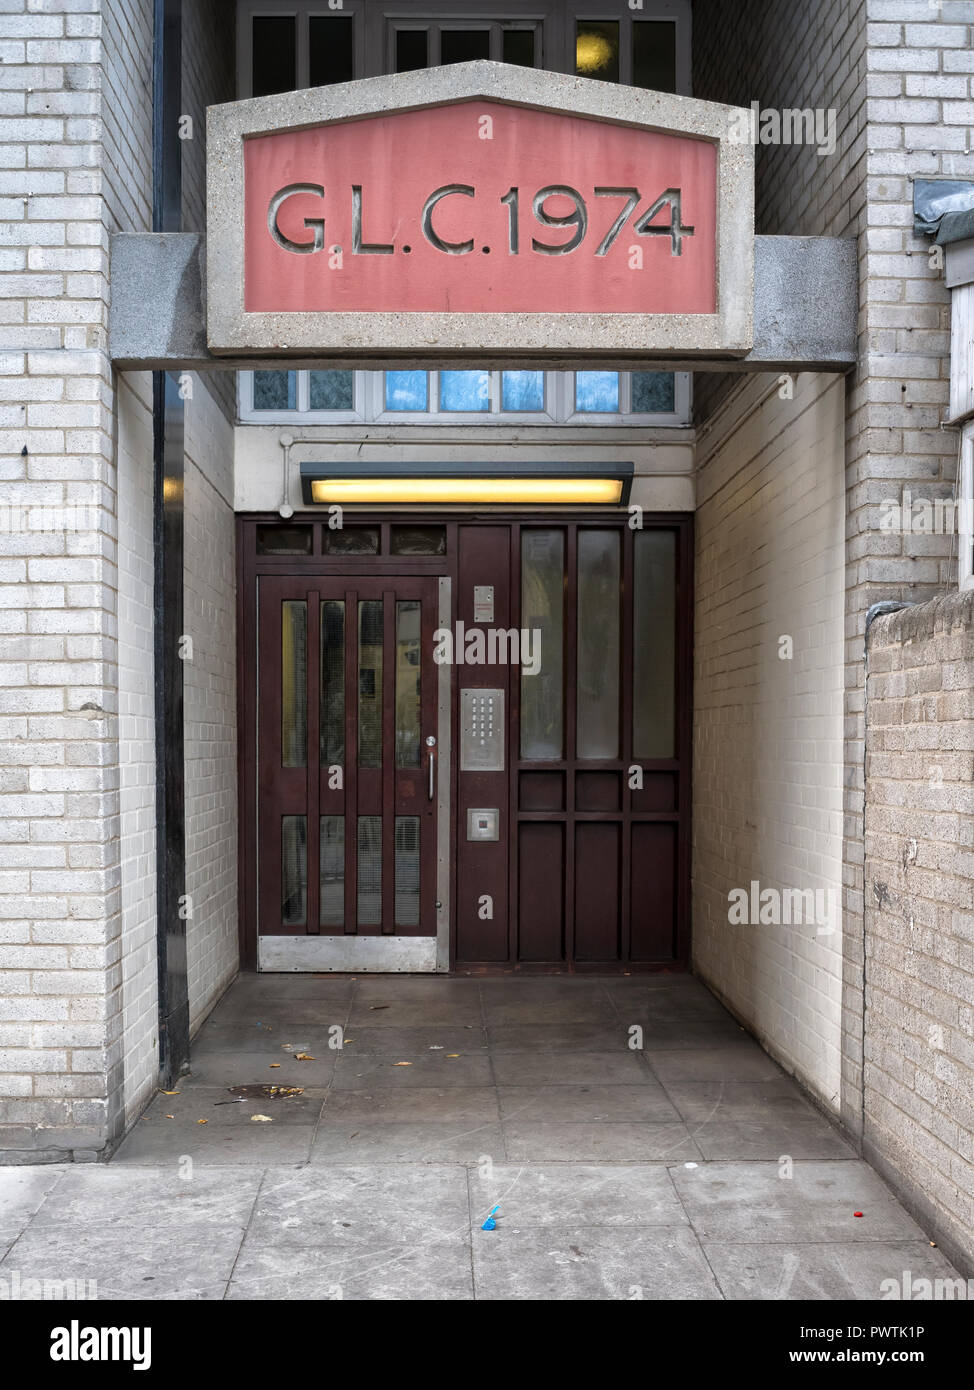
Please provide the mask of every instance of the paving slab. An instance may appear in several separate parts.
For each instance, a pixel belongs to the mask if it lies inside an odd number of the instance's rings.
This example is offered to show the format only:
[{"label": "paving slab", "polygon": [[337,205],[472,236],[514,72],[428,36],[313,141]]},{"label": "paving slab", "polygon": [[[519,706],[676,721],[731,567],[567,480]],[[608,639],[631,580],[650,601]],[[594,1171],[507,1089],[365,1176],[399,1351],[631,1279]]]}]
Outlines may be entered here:
[{"label": "paving slab", "polygon": [[68,1241],[63,1226],[32,1223],[0,1263],[0,1278],[15,1269],[22,1280],[96,1281],[98,1300],[131,1299],[222,1300],[243,1239],[243,1228],[209,1222],[204,1233],[182,1229],[177,1240],[166,1226],[108,1225],[82,1225],[72,1228]]},{"label": "paving slab", "polygon": [[505,1219],[494,1232],[473,1232],[474,1283],[477,1300],[719,1300],[721,1295],[697,1239],[690,1229],[663,1226],[654,1228],[580,1226],[518,1227]]},{"label": "paving slab", "polygon": [[143,1123],[136,1125],[121,1145],[112,1160],[112,1165],[137,1164],[142,1165],[153,1164],[183,1166],[187,1158],[196,1166],[234,1166],[247,1163],[257,1166],[308,1162],[315,1130],[315,1124],[289,1125],[246,1122],[232,1126],[207,1125],[194,1127]]},{"label": "paving slab", "polygon": [[298,1061],[296,1052],[282,1049],[248,1052],[232,1050],[198,1050],[194,1048],[191,1055],[191,1071],[177,1080],[174,1088],[183,1093],[192,1088],[261,1084],[273,1084],[324,1089],[331,1083],[339,1055],[337,1050],[323,1049],[313,1054],[313,1060]]},{"label": "paving slab", "polygon": [[[916,1279],[953,1280],[960,1278],[939,1251],[924,1241],[837,1242],[830,1244],[778,1244],[718,1243],[704,1242],[704,1250],[727,1300],[852,1300],[861,1301],[910,1299],[917,1288]],[[960,1280],[966,1293],[966,1281]]]},{"label": "paving slab", "polygon": [[494,1075],[498,1085],[507,1086],[552,1087],[581,1085],[655,1085],[655,1079],[637,1054],[628,1050],[615,1052],[574,1050],[567,1056],[559,1052],[519,1053],[493,1052],[491,1058]]},{"label": "paving slab", "polygon": [[496,1160],[502,1160],[505,1154],[503,1133],[499,1124],[479,1121],[472,1123],[456,1122],[338,1124],[325,1118],[318,1127],[310,1157],[311,1163],[441,1163],[476,1164],[486,1155]]},{"label": "paving slab", "polygon": [[453,1055],[440,1048],[406,1056],[396,1054],[384,1055],[341,1053],[334,1071],[332,1086],[334,1090],[358,1090],[380,1088],[411,1089],[415,1087],[449,1087],[490,1086],[493,1081],[490,1058],[484,1049],[474,1053],[463,1052]]},{"label": "paving slab", "polygon": [[337,1299],[374,1300],[467,1301],[473,1298],[472,1270],[467,1233],[448,1241],[422,1240],[414,1244],[382,1243],[356,1250],[341,1246],[306,1248],[290,1244],[268,1245],[248,1238],[237,1261],[227,1295],[230,1300],[286,1300],[292,1302]]},{"label": "paving slab", "polygon": [[593,1226],[687,1225],[689,1220],[665,1165],[588,1164],[570,1163],[562,1164],[509,1164],[468,1171],[472,1220],[478,1227],[496,1203],[500,1203],[504,1229],[554,1225]]},{"label": "paving slab", "polygon": [[508,1159],[515,1161],[535,1162],[563,1160],[567,1161],[642,1162],[650,1161],[671,1162],[678,1159],[700,1159],[701,1153],[683,1122],[621,1123],[585,1123],[504,1121],[504,1133]]},{"label": "paving slab", "polygon": [[501,1117],[506,1121],[583,1122],[614,1122],[681,1121],[681,1116],[659,1084],[626,1085],[589,1084],[531,1087],[524,1086],[498,1087]]},{"label": "paving slab", "polygon": [[397,1054],[400,1059],[407,1059],[417,1053],[438,1050],[449,1053],[472,1053],[485,1051],[487,1044],[483,1028],[479,1025],[438,1024],[405,1026],[370,1024],[349,1028],[342,1050],[347,1057]]},{"label": "paving slab", "polygon": [[776,1160],[786,1157],[796,1160],[854,1158],[854,1151],[837,1130],[824,1119],[812,1113],[808,1118],[778,1113],[769,1117],[752,1114],[735,1119],[720,1118],[702,1123],[688,1122],[690,1131],[704,1157],[713,1160]]},{"label": "paving slab", "polygon": [[468,1214],[467,1176],[461,1166],[367,1165],[341,1167],[319,1166],[292,1172],[277,1170],[267,1173],[254,1208],[249,1233],[255,1243],[285,1243],[296,1246],[355,1246],[363,1244],[436,1242],[467,1234]]},{"label": "paving slab", "polygon": [[463,1125],[496,1122],[499,1116],[497,1095],[493,1087],[442,1088],[430,1087],[394,1088],[388,1087],[371,1090],[350,1090],[334,1091],[329,1095],[322,1112],[322,1120],[327,1124],[351,1127],[381,1123],[408,1123],[439,1122]]},{"label": "paving slab", "polygon": [[783,1074],[781,1069],[754,1041],[738,1038],[718,1047],[708,1045],[686,1050],[674,1049],[664,1050],[646,1049],[643,1054],[653,1072],[665,1086],[679,1082],[693,1082],[714,1080],[735,1081],[778,1080]]},{"label": "paving slab", "polygon": [[156,1166],[142,1168],[108,1165],[81,1165],[68,1168],[55,1188],[46,1197],[33,1219],[32,1229],[48,1227],[73,1230],[89,1224],[106,1230],[120,1226],[137,1231],[149,1227],[172,1230],[204,1226],[246,1228],[261,1186],[262,1169],[246,1166],[218,1173],[189,1171],[184,1174]]},{"label": "paving slab", "polygon": [[71,1171],[68,1165],[18,1166],[12,1167],[0,1167],[0,1258],[16,1240],[51,1193],[59,1185],[65,1174]]},{"label": "paving slab", "polygon": [[835,1243],[923,1239],[923,1232],[890,1193],[876,1173],[862,1160],[795,1162],[791,1169],[778,1163],[712,1162],[691,1170],[681,1167],[670,1168],[673,1180],[700,1240],[798,1243]]}]

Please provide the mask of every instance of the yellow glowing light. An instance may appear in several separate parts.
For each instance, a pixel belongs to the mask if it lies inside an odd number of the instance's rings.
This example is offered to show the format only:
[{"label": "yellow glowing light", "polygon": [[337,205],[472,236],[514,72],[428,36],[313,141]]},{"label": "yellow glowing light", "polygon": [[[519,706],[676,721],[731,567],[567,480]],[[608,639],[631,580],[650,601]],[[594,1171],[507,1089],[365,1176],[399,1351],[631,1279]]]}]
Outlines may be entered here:
[{"label": "yellow glowing light", "polygon": [[583,33],[578,35],[576,46],[576,73],[583,74],[597,72],[609,67],[615,57],[613,46],[607,37],[598,33]]},{"label": "yellow glowing light", "polygon": [[621,501],[623,483],[617,479],[573,478],[512,479],[508,478],[456,478],[350,479],[341,477],[316,480],[310,484],[314,503],[387,503],[538,504],[617,504]]}]

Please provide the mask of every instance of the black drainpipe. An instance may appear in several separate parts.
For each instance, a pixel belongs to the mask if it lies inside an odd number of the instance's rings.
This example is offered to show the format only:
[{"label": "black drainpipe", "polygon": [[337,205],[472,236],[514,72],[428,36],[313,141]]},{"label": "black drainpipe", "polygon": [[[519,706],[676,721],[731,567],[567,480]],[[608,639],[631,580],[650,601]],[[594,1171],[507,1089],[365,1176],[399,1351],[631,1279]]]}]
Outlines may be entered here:
[{"label": "black drainpipe", "polygon": [[[184,410],[176,374],[153,371],[153,436],[154,644],[157,940],[159,995],[159,1057],[161,1085],[169,1089],[189,1057],[189,1014],[186,947],[183,674],[179,645],[183,629],[183,544]],[[181,225],[181,153],[178,129],[181,101],[181,0],[155,0],[153,63],[153,232],[179,232]]]}]

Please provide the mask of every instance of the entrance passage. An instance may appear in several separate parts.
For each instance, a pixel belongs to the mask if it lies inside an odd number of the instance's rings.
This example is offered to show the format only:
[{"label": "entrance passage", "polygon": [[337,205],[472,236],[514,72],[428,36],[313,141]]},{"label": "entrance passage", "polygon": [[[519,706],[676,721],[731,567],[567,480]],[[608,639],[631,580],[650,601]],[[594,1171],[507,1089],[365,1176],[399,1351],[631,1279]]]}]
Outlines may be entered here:
[{"label": "entrance passage", "polygon": [[624,514],[589,514],[550,521],[519,517],[354,520],[347,514],[339,540],[315,517],[241,521],[241,888],[243,957],[263,970],[366,971],[635,970],[685,965],[688,949],[691,531],[687,516],[647,516],[635,531]]}]

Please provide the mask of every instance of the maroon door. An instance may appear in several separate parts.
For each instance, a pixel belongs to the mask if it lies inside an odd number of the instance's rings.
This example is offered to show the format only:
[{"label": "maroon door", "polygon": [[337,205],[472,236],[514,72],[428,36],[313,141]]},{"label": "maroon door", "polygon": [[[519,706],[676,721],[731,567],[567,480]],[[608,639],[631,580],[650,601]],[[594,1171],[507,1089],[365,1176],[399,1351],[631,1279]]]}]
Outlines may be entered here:
[{"label": "maroon door", "polygon": [[[433,661],[436,581],[428,577],[263,577],[258,579],[257,632],[257,905],[261,964],[266,968],[356,969],[362,966],[360,938],[435,937],[436,745],[436,714]],[[382,948],[375,944],[368,958],[382,964]],[[389,945],[388,968],[398,968],[393,945]],[[331,938],[319,947],[309,946],[309,938]]]}]

